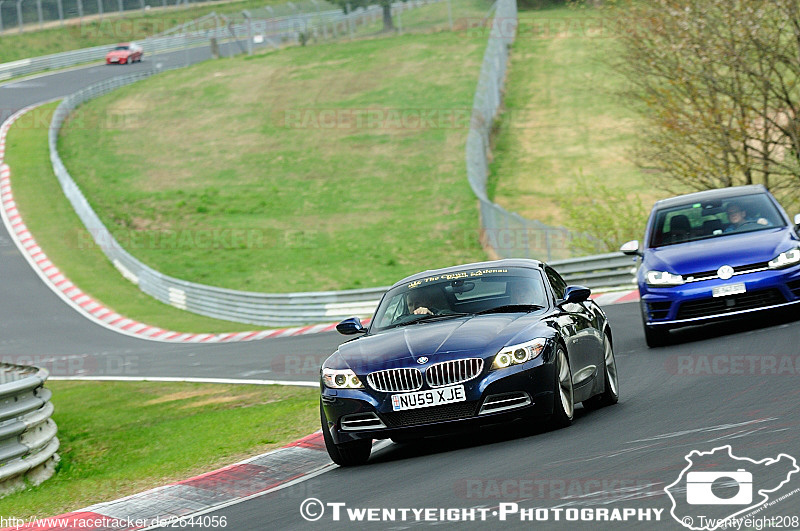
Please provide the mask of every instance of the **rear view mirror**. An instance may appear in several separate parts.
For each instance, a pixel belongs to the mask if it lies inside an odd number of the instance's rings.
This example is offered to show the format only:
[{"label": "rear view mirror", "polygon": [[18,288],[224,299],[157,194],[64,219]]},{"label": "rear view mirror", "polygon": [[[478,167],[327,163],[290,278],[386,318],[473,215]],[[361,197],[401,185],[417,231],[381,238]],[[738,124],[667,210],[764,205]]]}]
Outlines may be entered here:
[{"label": "rear view mirror", "polygon": [[450,293],[455,293],[459,294],[464,293],[471,291],[475,288],[475,282],[460,280],[454,280],[449,285],[445,286],[444,290]]}]

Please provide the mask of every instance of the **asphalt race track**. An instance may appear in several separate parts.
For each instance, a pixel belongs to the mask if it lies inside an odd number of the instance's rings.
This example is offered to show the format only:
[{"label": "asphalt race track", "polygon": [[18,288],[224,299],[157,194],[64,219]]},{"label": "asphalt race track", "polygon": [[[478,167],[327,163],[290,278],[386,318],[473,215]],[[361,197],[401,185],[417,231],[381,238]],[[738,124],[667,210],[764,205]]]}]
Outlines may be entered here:
[{"label": "asphalt race track", "polygon": [[[759,460],[784,453],[800,458],[800,328],[799,315],[769,315],[736,323],[694,328],[678,334],[671,346],[648,350],[642,334],[637,303],[611,306],[606,309],[613,328],[621,391],[620,404],[591,413],[578,408],[573,426],[554,432],[520,424],[467,435],[400,445],[392,443],[375,452],[367,465],[354,469],[330,468],[327,472],[292,486],[209,514],[227,517],[227,530],[360,527],[400,529],[432,525],[447,527],[582,529],[683,529],[670,515],[671,501],[663,489],[679,477],[691,450],[708,451],[728,443],[736,456]],[[85,319],[44,286],[17,250],[3,226],[0,239],[0,360],[46,366],[52,375],[218,377],[315,381],[319,364],[344,338],[334,332],[246,343],[201,345],[158,343],[117,334]],[[124,72],[204,59],[206,49],[145,58],[145,63],[124,67],[89,67],[0,86],[0,118],[28,105],[68,94],[86,85]],[[310,496],[326,503],[344,503],[346,508],[487,508],[486,522],[351,522],[342,507],[342,521],[333,521],[330,506],[318,522],[307,522],[300,514],[301,503]],[[662,509],[660,521],[579,522],[554,521],[557,508]],[[503,521],[490,512],[511,501],[523,509],[548,508],[548,521],[521,522],[516,512]],[[757,516],[800,516],[800,495],[793,495]],[[782,492],[800,488],[800,474],[794,474]],[[779,481],[780,470],[767,473],[768,480]]]}]

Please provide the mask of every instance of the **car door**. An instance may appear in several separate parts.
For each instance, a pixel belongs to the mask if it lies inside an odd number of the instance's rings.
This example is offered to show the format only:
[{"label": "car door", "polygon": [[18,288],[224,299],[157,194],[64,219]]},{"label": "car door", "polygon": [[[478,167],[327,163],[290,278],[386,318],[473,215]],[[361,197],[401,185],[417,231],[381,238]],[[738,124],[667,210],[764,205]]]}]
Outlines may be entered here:
[{"label": "car door", "polygon": [[[595,324],[595,317],[588,307],[586,303],[562,303],[560,309],[560,313],[557,321],[567,345],[574,385],[578,387],[587,382],[602,368],[602,340]],[[546,265],[545,273],[557,299],[563,300],[567,284],[557,272],[550,267]]]}]

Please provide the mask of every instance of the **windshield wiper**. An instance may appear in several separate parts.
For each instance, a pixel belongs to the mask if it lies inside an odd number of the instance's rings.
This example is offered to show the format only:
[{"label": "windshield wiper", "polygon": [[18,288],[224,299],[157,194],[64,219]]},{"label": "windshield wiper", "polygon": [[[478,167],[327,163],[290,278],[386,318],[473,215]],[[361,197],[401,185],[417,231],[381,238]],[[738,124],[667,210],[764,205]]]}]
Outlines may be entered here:
[{"label": "windshield wiper", "polygon": [[471,315],[472,314],[466,313],[449,313],[445,314],[424,314],[420,315],[418,319],[415,319],[405,324],[415,324],[420,322],[424,322],[434,320],[446,319]]},{"label": "windshield wiper", "polygon": [[445,314],[421,314],[412,319],[395,323],[380,330],[390,329],[433,320],[442,320],[452,318],[467,316],[472,314],[466,313],[449,313]]},{"label": "windshield wiper", "polygon": [[543,306],[532,304],[511,304],[507,305],[503,305],[478,312],[476,315],[479,315],[495,313],[505,313],[526,312],[530,312],[544,308]]}]

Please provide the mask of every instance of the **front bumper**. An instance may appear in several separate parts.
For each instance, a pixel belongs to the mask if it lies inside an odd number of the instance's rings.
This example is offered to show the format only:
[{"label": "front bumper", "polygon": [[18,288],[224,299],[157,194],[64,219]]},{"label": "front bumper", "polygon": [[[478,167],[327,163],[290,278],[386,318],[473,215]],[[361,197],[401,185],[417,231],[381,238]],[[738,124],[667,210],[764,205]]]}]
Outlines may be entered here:
[{"label": "front bumper", "polygon": [[[466,401],[451,404],[394,412],[391,403],[392,393],[382,393],[372,390],[335,390],[322,387],[322,402],[329,429],[335,443],[339,444],[360,439],[382,439],[394,437],[416,437],[453,433],[476,428],[482,425],[495,424],[524,417],[543,416],[553,413],[554,363],[537,358],[519,366],[486,372],[463,384],[465,388]],[[370,418],[377,417],[383,427],[369,427],[362,429],[343,429],[342,419],[352,426],[348,419]],[[530,401],[517,400],[523,393],[528,395]],[[495,407],[488,407],[490,398]],[[498,404],[509,404],[505,409]],[[421,390],[429,389],[426,384]]]},{"label": "front bumper", "polygon": [[[800,265],[782,270],[767,270],[735,276],[727,280],[716,279],[699,281],[674,287],[660,288],[649,287],[640,280],[639,289],[645,324],[649,326],[666,327],[670,328],[733,318],[761,311],[783,308],[800,309]],[[713,298],[713,287],[743,283],[746,289],[744,293]]]}]

